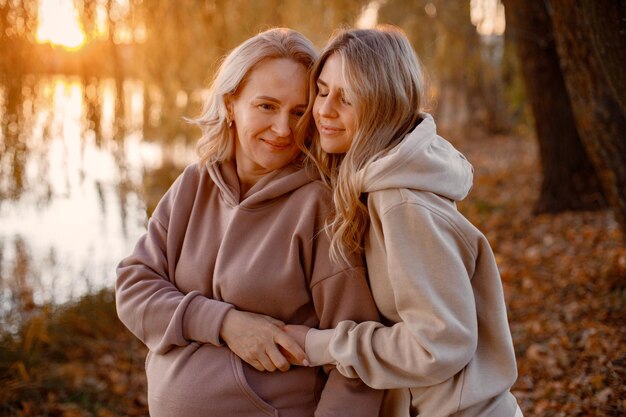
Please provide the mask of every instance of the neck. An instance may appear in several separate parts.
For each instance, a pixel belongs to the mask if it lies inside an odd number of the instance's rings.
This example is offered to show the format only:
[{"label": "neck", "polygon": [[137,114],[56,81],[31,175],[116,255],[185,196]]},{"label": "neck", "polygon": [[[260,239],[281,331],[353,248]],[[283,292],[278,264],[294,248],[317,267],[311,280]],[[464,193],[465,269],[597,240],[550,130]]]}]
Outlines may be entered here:
[{"label": "neck", "polygon": [[237,164],[237,173],[239,180],[240,189],[240,193],[242,197],[260,180],[270,172],[262,172],[256,173],[252,172],[252,173],[242,169]]},{"label": "neck", "polygon": [[242,198],[257,182],[259,182],[264,177],[271,172],[261,167],[240,160],[239,158],[235,157],[236,170],[240,187],[240,194]]}]

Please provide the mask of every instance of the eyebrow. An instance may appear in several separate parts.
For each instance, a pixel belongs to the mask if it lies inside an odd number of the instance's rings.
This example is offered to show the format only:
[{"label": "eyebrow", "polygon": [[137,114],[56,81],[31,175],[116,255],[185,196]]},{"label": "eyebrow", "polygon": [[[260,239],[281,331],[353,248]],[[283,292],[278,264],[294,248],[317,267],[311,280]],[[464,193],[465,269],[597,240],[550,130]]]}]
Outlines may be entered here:
[{"label": "eyebrow", "polygon": [[[320,86],[326,88],[330,90],[330,88],[326,82],[320,78],[318,77],[317,81],[315,82],[320,85],[318,85],[318,90]],[[346,94],[345,90],[342,87],[337,89],[338,92],[341,98],[345,100]]]},{"label": "eyebrow", "polygon": [[316,83],[321,84],[325,87],[328,87],[328,84],[320,78],[318,77],[317,81],[316,82]]},{"label": "eyebrow", "polygon": [[[258,96],[254,98],[258,100],[264,100],[273,102],[278,104],[282,104],[281,101],[273,97],[269,96]],[[307,105],[308,104],[303,103],[295,106],[293,107],[298,109],[301,108],[306,109]]]},{"label": "eyebrow", "polygon": [[269,96],[258,96],[254,98],[258,100],[262,100],[271,101],[277,103],[281,103],[279,102],[281,101],[273,97]]},{"label": "eyebrow", "polygon": [[[330,89],[330,88],[326,82],[322,79],[318,77],[317,81],[315,82],[318,84],[322,84],[320,85],[324,87]],[[345,95],[345,93],[344,88],[338,88],[338,90],[341,95]]]}]

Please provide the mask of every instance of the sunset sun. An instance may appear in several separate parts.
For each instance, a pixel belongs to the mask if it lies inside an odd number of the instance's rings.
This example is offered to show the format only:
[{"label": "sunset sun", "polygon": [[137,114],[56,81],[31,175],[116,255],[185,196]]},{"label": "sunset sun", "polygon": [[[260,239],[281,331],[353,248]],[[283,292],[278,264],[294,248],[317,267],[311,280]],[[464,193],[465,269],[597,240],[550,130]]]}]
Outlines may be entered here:
[{"label": "sunset sun", "polygon": [[37,34],[37,41],[40,43],[49,43],[53,45],[57,45],[69,50],[77,50],[85,43],[85,36],[80,25],[77,12],[72,1],[64,0],[41,0],[39,12],[39,20]]}]

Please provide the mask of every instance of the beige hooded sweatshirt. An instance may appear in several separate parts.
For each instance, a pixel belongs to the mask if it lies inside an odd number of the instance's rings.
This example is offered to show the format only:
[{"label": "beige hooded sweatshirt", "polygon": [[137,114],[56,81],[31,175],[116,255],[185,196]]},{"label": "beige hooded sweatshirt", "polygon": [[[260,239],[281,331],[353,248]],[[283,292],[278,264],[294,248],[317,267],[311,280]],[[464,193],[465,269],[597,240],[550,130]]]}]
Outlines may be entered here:
[{"label": "beige hooded sweatshirt", "polygon": [[321,230],[330,204],[330,192],[321,182],[301,169],[289,166],[269,174],[241,197],[235,166],[226,163],[199,169],[197,165],[189,166],[163,197],[148,224],[148,231],[138,242],[132,254],[120,263],[117,270],[116,297],[118,314],[123,323],[150,348],[146,363],[149,409],[152,417],[236,417],[377,416],[383,393],[367,387],[360,380],[343,377],[333,366],[328,366],[328,377],[321,368],[292,367],[288,372],[259,372],[238,358],[220,340],[219,334],[224,316],[232,308],[269,315],[287,323],[332,328],[342,320],[378,320],[378,315],[368,287],[362,262],[356,259],[353,268],[339,268],[329,260],[329,241]]},{"label": "beige hooded sweatshirt", "polygon": [[362,172],[371,223],[365,241],[366,258],[371,288],[384,323],[343,321],[333,330],[311,330],[307,335],[305,351],[314,365],[333,363],[343,375],[360,378],[371,387],[388,390],[382,408],[381,416],[419,416],[430,417],[461,416],[513,417],[517,407],[515,397],[508,391],[518,376],[500,277],[492,251],[484,235],[456,210],[455,201],[464,198],[471,188],[473,169],[463,156],[436,133],[435,123],[430,115],[423,114],[423,120],[401,143]]}]

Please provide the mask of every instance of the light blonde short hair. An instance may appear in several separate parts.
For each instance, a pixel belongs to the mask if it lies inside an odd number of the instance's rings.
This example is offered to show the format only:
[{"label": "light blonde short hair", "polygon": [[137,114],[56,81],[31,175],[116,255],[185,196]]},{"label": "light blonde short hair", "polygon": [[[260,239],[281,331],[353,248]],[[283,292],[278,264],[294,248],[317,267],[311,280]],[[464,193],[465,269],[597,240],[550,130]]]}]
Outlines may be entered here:
[{"label": "light blonde short hair", "polygon": [[244,84],[248,75],[260,62],[270,59],[286,58],[301,64],[309,71],[317,57],[317,53],[312,43],[304,36],[298,32],[287,28],[273,28],[260,33],[247,40],[233,50],[225,57],[220,65],[210,86],[209,92],[201,116],[190,121],[200,126],[203,133],[197,144],[197,149],[200,159],[201,165],[227,160],[233,157],[234,147],[233,135],[229,126],[229,117],[224,97],[236,94]]}]

